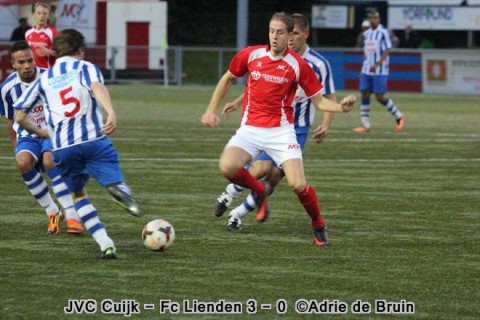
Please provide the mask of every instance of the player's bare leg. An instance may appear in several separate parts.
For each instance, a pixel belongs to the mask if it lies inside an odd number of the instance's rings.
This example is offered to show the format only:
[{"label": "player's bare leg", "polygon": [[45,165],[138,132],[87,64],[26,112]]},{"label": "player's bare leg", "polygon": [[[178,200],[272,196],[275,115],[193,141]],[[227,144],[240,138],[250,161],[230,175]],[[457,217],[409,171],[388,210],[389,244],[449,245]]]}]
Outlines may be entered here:
[{"label": "player's bare leg", "polygon": [[45,211],[48,217],[49,223],[48,222],[47,234],[52,236],[60,233],[59,225],[62,217],[62,215],[58,207],[53,200],[49,192],[48,185],[40,173],[35,167],[37,162],[30,152],[24,151],[18,153],[16,156],[16,163],[21,173],[22,177],[30,192]]},{"label": "player's bare leg", "polygon": [[323,217],[320,212],[320,208],[315,190],[305,179],[303,163],[302,159],[291,159],[286,161],[282,164],[288,183],[292,189],[297,195],[301,204],[303,205],[307,213],[310,217],[314,235],[314,244],[318,246],[324,246],[328,244],[328,239],[326,231],[326,228]]},{"label": "player's bare leg", "polygon": [[382,104],[386,109],[389,112],[395,117],[396,123],[394,130],[398,132],[402,130],[404,126],[405,121],[405,117],[399,110],[391,98],[386,97],[385,94],[376,94],[376,98],[378,102]]}]

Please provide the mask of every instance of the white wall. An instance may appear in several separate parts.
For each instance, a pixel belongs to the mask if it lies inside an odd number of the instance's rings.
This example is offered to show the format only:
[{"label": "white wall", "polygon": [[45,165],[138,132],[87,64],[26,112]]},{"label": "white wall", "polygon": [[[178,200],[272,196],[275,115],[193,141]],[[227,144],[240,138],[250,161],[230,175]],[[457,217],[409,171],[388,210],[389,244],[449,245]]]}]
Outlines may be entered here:
[{"label": "white wall", "polygon": [[[148,69],[161,69],[164,67],[160,65],[160,60],[165,58],[165,48],[161,47],[167,35],[167,3],[156,0],[145,0],[134,2],[126,2],[116,1],[107,3],[107,47],[115,46],[119,48],[115,63],[117,69],[126,69],[126,53],[125,49],[126,43],[126,26],[127,22],[150,22],[149,35],[149,46],[154,48],[150,49]],[[107,52],[107,62],[111,57],[111,53],[109,49]]]}]

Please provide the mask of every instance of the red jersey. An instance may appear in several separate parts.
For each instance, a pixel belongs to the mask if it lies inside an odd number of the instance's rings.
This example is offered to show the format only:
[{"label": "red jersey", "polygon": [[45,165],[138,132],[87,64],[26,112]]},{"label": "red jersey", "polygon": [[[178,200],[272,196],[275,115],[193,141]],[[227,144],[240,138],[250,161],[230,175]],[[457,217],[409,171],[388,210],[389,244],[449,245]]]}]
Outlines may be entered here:
[{"label": "red jersey", "polygon": [[242,77],[248,72],[244,93],[242,113],[242,124],[260,127],[277,127],[288,124],[293,124],[294,116],[292,104],[298,85],[303,88],[307,97],[312,97],[321,91],[322,86],[311,67],[298,55],[289,48],[282,56],[275,57],[271,55],[268,45],[259,45],[245,48],[238,52],[231,61],[229,71],[236,77]]},{"label": "red jersey", "polygon": [[37,50],[41,47],[45,47],[48,49],[52,49],[53,39],[57,34],[58,32],[56,28],[47,25],[45,28],[38,29],[34,27],[26,31],[25,38],[29,44],[33,51],[36,65],[38,67],[49,68],[53,65],[55,61],[55,57],[51,56],[38,56]]}]

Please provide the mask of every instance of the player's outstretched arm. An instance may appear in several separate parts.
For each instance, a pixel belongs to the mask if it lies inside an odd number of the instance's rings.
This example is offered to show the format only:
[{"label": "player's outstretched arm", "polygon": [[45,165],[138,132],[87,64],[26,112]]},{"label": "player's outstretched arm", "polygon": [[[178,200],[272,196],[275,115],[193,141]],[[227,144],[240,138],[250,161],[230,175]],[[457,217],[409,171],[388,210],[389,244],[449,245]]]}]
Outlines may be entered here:
[{"label": "player's outstretched arm", "polygon": [[222,111],[222,115],[224,115],[227,119],[229,114],[229,113],[234,111],[239,108],[242,104],[244,93],[243,93],[238,97],[234,100],[234,101],[226,103]]},{"label": "player's outstretched arm", "polygon": [[[335,113],[326,111],[324,113],[323,120],[322,124],[319,126],[314,130],[314,134],[312,139],[316,144],[322,143],[325,139],[330,126],[333,121],[333,120]],[[334,102],[336,102],[336,95],[337,94],[334,93],[330,94],[325,94],[323,97],[330,100]]]},{"label": "player's outstretched arm", "polygon": [[30,133],[35,134],[39,137],[42,138],[48,138],[48,130],[46,129],[41,129],[27,119],[26,114],[23,110],[17,110],[15,114],[15,121],[22,127]]},{"label": "player's outstretched arm", "polygon": [[95,96],[98,101],[103,107],[107,114],[107,118],[100,132],[103,134],[108,135],[114,132],[117,126],[116,115],[115,111],[112,105],[111,100],[108,89],[100,82],[94,82],[91,84],[91,88]]},{"label": "player's outstretched arm", "polygon": [[216,87],[213,93],[210,101],[205,112],[201,117],[201,121],[204,126],[213,127],[219,126],[220,119],[216,113],[218,105],[230,88],[232,83],[235,78],[228,70],[218,82]]},{"label": "player's outstretched arm", "polygon": [[353,95],[349,95],[345,97],[341,100],[339,104],[331,100],[323,98],[320,93],[319,93],[312,97],[311,99],[317,109],[324,111],[333,112],[347,112],[351,111],[356,100],[356,97]]}]

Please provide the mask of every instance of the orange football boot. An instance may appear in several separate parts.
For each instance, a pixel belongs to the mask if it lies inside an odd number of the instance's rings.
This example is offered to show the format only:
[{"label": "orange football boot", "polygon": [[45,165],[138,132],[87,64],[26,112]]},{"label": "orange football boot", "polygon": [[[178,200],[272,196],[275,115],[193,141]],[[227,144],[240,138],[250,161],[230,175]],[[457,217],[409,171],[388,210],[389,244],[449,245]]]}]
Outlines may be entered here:
[{"label": "orange football boot", "polygon": [[70,234],[74,234],[79,235],[83,233],[83,228],[80,221],[70,218],[71,219],[67,219],[67,233]]}]

